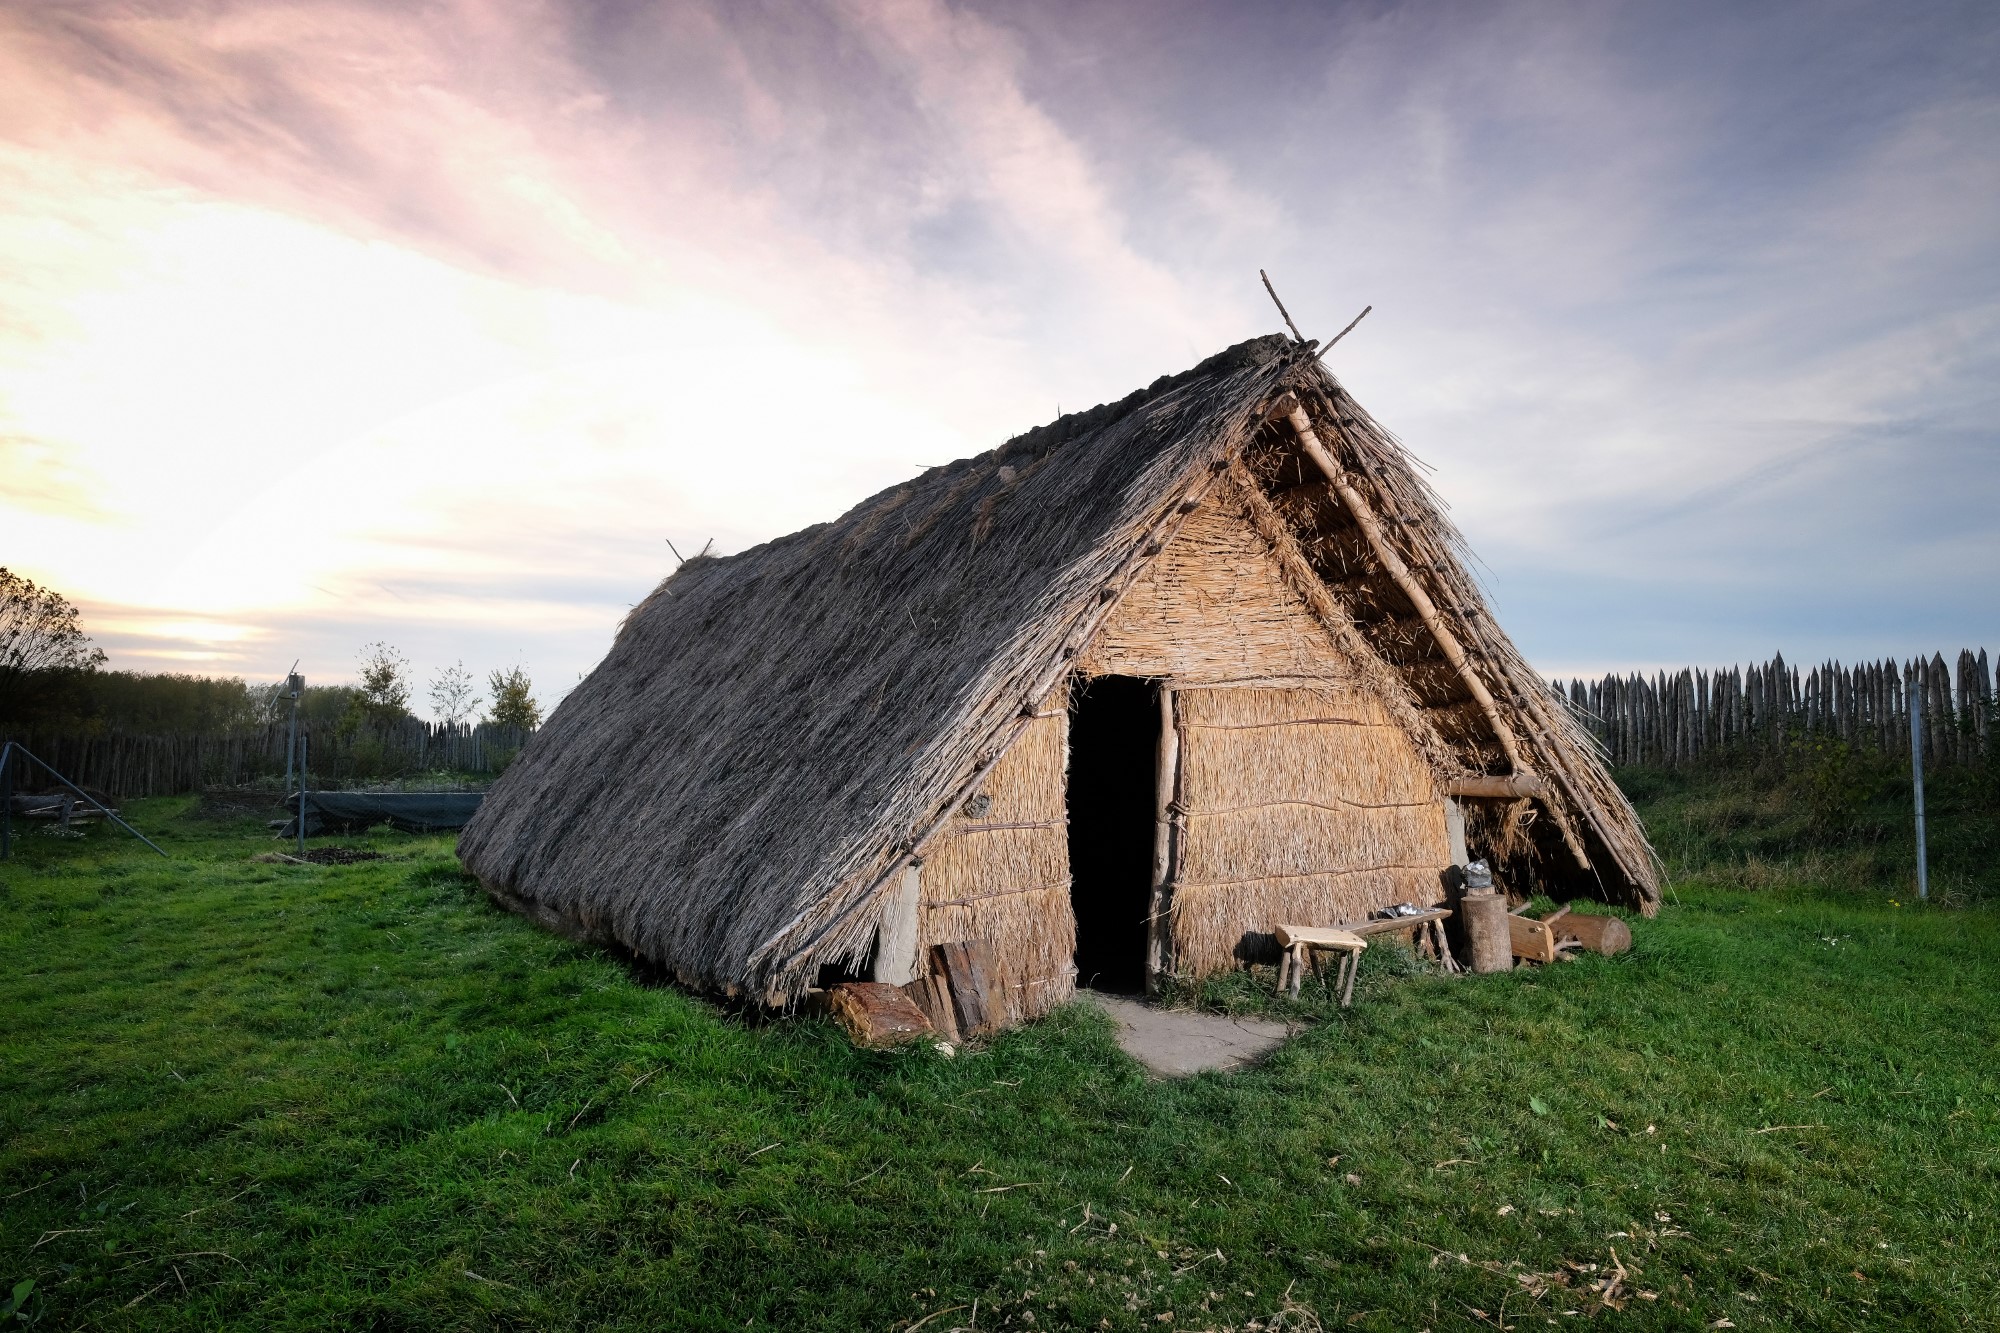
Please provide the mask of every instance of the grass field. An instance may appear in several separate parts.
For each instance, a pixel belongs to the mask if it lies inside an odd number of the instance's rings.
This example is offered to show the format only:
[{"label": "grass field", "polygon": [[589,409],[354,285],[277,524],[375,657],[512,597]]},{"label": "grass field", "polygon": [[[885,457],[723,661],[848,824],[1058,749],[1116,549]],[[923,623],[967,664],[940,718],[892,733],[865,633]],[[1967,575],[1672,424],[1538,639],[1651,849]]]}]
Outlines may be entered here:
[{"label": "grass field", "polygon": [[1210,989],[1206,1002],[1275,1009],[1300,1020],[1301,1034],[1259,1069],[1163,1085],[1125,1059],[1097,1014],[1079,1007],[950,1060],[930,1049],[864,1054],[819,1021],[748,1022],[496,912],[457,874],[447,839],[384,834],[349,841],[392,858],[344,868],[259,864],[260,829],[191,819],[184,801],[136,802],[129,813],[172,857],[103,831],[78,844],[31,837],[0,873],[0,1306],[43,1328],[1339,1329],[1534,1328],[1599,1320],[1630,1328],[2000,1328],[1999,920],[1977,861],[1991,834],[1970,835],[1944,872],[1960,907],[1911,906],[1886,837],[1833,836],[1821,855],[1753,778],[1726,790],[1660,778],[1641,792],[1678,875],[1674,899],[1626,957],[1451,981],[1372,950],[1355,1010],[1279,1005],[1245,981]]}]

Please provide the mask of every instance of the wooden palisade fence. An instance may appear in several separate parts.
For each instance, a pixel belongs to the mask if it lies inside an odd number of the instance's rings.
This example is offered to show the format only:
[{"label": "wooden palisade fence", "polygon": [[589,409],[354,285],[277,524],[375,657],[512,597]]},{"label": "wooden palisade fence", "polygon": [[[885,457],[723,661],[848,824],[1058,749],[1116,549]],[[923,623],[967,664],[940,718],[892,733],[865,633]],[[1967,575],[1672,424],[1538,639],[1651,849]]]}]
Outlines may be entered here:
[{"label": "wooden palisade fence", "polygon": [[1617,765],[1680,766],[1725,751],[1780,750],[1794,739],[1819,736],[1908,758],[1910,745],[1909,696],[1915,690],[1921,701],[1926,765],[1983,762],[1991,753],[1996,681],[1985,649],[1959,652],[1955,668],[1939,655],[1898,665],[1893,659],[1848,666],[1832,661],[1804,670],[1786,663],[1781,654],[1764,664],[1707,671],[1689,669],[1647,677],[1609,675],[1598,681],[1554,681],[1555,689],[1578,711]]},{"label": "wooden palisade fence", "polygon": [[[1552,682],[1603,743],[1613,764],[1678,766],[1726,751],[1781,750],[1793,739],[1816,735],[1907,757],[1909,745],[1907,685],[1922,691],[1926,764],[1979,763],[1992,753],[1996,680],[1986,652],[1961,651],[1954,668],[1940,655],[1900,664],[1889,660],[1848,666],[1832,661],[1803,671],[1778,657],[1760,665]],[[30,733],[11,736],[73,780],[120,798],[187,793],[206,787],[243,786],[282,778],[286,765],[287,723],[276,722],[260,728],[226,733],[173,735]],[[344,731],[331,723],[302,726],[311,783],[329,787],[436,772],[496,776],[532,733],[511,726],[428,724],[413,719],[400,725]]]},{"label": "wooden palisade fence", "polygon": [[[9,736],[75,782],[119,798],[181,794],[209,787],[234,787],[281,781],[286,770],[288,722],[275,722],[259,728],[214,734],[144,735],[129,734],[25,733]],[[496,775],[533,733],[510,726],[429,724],[413,719],[401,724],[344,730],[334,724],[300,725],[310,784],[330,788],[444,771],[456,774]]]}]

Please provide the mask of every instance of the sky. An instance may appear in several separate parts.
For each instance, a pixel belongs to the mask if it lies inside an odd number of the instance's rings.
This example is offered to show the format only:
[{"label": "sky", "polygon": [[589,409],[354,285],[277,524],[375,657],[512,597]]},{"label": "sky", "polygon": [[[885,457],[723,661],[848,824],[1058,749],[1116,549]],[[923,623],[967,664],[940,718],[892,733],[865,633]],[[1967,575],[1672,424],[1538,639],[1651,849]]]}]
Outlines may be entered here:
[{"label": "sky", "polygon": [[1309,337],[1374,308],[1328,364],[1434,473],[1507,629],[1549,675],[2000,646],[2000,7],[1984,3],[1367,3],[853,0],[656,3],[372,0],[167,4],[0,0],[0,563],[70,595],[114,668],[347,681],[366,642],[395,644],[422,685],[442,666],[526,667],[551,703],[601,658],[627,609],[704,543],[725,554],[838,514],[873,491],[1279,327],[1256,273],[1266,268]]}]

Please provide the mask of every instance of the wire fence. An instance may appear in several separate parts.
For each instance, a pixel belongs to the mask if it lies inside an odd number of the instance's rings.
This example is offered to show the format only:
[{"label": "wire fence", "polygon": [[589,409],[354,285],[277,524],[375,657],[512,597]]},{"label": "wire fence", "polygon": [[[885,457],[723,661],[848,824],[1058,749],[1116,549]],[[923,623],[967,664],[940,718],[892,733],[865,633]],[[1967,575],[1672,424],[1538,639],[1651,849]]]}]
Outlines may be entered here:
[{"label": "wire fence", "polygon": [[1909,754],[1911,700],[1919,702],[1926,765],[1984,763],[1992,753],[1996,679],[1985,649],[1961,651],[1952,665],[1940,654],[1901,663],[1889,659],[1850,666],[1831,661],[1803,669],[1777,656],[1767,663],[1707,671],[1696,669],[1553,683],[1603,743],[1614,765],[1684,766],[1722,752],[1764,749],[1776,752],[1802,737],[1825,736],[1853,746]]}]

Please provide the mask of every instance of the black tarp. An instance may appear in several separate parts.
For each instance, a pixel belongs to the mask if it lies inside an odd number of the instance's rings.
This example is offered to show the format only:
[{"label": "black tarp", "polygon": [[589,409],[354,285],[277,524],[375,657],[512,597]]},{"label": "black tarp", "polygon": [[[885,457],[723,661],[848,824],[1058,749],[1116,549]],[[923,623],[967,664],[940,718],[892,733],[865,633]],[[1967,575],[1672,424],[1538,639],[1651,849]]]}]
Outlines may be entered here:
[{"label": "black tarp", "polygon": [[[335,792],[311,791],[304,793],[306,834],[359,830],[384,822],[407,832],[427,832],[462,828],[480,805],[484,792]],[[297,836],[296,817],[285,822],[282,835]],[[296,796],[285,802],[296,809]]]}]

